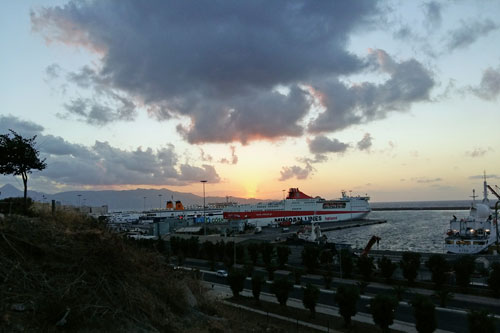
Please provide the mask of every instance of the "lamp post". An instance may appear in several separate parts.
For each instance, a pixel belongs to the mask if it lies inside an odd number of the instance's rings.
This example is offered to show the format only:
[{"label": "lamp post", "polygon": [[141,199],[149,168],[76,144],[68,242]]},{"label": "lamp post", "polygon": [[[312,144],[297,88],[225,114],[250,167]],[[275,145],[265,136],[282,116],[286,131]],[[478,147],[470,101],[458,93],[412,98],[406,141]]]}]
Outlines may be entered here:
[{"label": "lamp post", "polygon": [[206,226],[205,208],[205,183],[208,181],[206,180],[202,180],[200,181],[203,185],[203,213],[204,231],[204,232],[205,237],[207,233]]},{"label": "lamp post", "polygon": [[162,194],[157,195],[159,196],[159,202],[160,204],[159,209],[161,210],[162,205],[162,201],[161,200]]},{"label": "lamp post", "polygon": [[145,196],[143,197],[144,201],[144,212],[146,209],[146,198],[148,197]]}]

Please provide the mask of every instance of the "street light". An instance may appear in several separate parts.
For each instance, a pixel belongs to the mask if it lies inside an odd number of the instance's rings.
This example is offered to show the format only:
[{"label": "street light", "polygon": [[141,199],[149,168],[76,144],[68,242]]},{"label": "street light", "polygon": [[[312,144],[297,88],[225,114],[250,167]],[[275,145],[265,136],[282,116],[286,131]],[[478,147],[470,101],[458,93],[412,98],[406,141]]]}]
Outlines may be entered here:
[{"label": "street light", "polygon": [[205,237],[207,233],[206,229],[206,225],[205,208],[205,183],[208,181],[206,180],[202,180],[199,182],[203,183],[203,210],[204,232]]},{"label": "street light", "polygon": [[144,212],[146,209],[146,198],[148,197],[145,196],[143,197],[144,201]]},{"label": "street light", "polygon": [[160,207],[159,207],[161,211],[162,205],[162,201],[161,200],[162,194],[157,195],[159,196],[160,203]]}]

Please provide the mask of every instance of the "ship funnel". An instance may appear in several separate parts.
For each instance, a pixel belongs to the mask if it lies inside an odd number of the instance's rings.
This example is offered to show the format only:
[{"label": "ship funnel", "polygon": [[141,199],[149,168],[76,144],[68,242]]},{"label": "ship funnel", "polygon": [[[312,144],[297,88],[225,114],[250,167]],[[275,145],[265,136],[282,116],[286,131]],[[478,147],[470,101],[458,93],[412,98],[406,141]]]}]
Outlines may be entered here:
[{"label": "ship funnel", "polygon": [[167,209],[171,209],[175,208],[173,206],[173,202],[171,201],[167,201],[166,206]]},{"label": "ship funnel", "polygon": [[183,203],[182,205],[181,201],[176,201],[175,206],[175,210],[184,210]]}]

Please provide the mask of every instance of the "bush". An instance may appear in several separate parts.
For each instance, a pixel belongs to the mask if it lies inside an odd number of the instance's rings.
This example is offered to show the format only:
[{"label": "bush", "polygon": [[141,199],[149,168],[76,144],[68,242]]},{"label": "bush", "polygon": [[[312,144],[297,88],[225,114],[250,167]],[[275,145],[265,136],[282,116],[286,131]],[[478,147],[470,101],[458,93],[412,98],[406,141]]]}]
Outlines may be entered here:
[{"label": "bush", "polygon": [[340,262],[341,276],[349,278],[351,276],[353,268],[353,263],[352,256],[350,251],[346,249],[342,249],[340,252]]},{"label": "bush", "polygon": [[333,278],[333,271],[331,267],[327,267],[327,270],[324,272],[323,277],[325,289],[330,289],[331,287],[332,282]]},{"label": "bush", "polygon": [[275,280],[271,286],[270,290],[276,297],[278,301],[281,306],[286,306],[287,298],[288,300],[289,293],[293,288],[293,284],[286,278],[280,278]]},{"label": "bush", "polygon": [[382,294],[377,294],[370,302],[370,306],[373,319],[376,325],[377,325],[381,328],[383,332],[387,332],[390,325],[392,326],[395,315],[395,311],[397,307],[398,303],[394,297]]},{"label": "bush", "polygon": [[420,254],[413,252],[404,252],[402,256],[402,260],[400,262],[400,266],[403,272],[403,276],[407,279],[410,284],[412,284],[416,278],[420,267]]},{"label": "bush", "polygon": [[488,280],[487,280],[489,288],[492,290],[495,296],[500,296],[500,263],[496,262],[492,264],[491,269]]},{"label": "bush", "polygon": [[449,270],[450,266],[448,262],[443,255],[439,254],[432,254],[429,258],[426,264],[432,275],[432,280],[435,284],[436,288],[440,288],[446,281],[446,274]]},{"label": "bush", "polygon": [[358,258],[357,265],[358,270],[361,275],[362,275],[364,280],[366,281],[370,281],[374,269],[373,258],[366,256],[360,256],[362,257]]},{"label": "bush", "polygon": [[261,245],[261,249],[262,257],[263,261],[266,267],[271,265],[272,257],[274,251],[274,247],[272,244],[268,243],[264,243]]},{"label": "bush", "polygon": [[5,215],[12,214],[32,216],[35,214],[31,209],[33,204],[33,200],[27,196],[26,206],[27,204],[26,214],[24,208],[24,198],[20,197],[11,197],[0,200],[0,213]]},{"label": "bush", "polygon": [[287,246],[279,246],[277,247],[277,251],[278,263],[280,268],[284,268],[288,261],[288,258],[291,252],[290,248]]},{"label": "bush", "polygon": [[298,285],[302,284],[301,283],[301,277],[304,273],[304,270],[300,268],[294,268],[293,272],[295,284]]},{"label": "bush", "polygon": [[258,260],[259,251],[259,247],[258,243],[250,243],[249,245],[248,243],[247,249],[248,253],[253,264],[254,265],[256,265]]},{"label": "bush", "polygon": [[319,264],[319,249],[317,246],[313,245],[305,245],[302,251],[302,262],[305,267],[306,267],[308,272],[313,273],[318,268]]},{"label": "bush", "polygon": [[467,288],[470,283],[471,276],[475,269],[475,265],[474,258],[469,255],[465,255],[458,258],[454,263],[453,267],[455,271],[457,285],[463,288]]},{"label": "bush", "polygon": [[388,281],[390,281],[394,272],[397,268],[397,264],[393,263],[390,259],[386,257],[382,257],[378,262],[381,271],[381,275]]},{"label": "bush", "polygon": [[470,332],[492,333],[496,332],[495,323],[495,318],[491,315],[485,310],[471,310],[467,315],[469,331]]},{"label": "bush", "polygon": [[431,333],[436,329],[437,325],[436,317],[435,312],[435,306],[431,299],[427,296],[417,294],[411,302],[410,302],[413,308],[417,331],[424,333]]},{"label": "bush", "polygon": [[441,307],[446,307],[449,300],[453,299],[454,295],[449,289],[443,288],[444,289],[440,289],[436,290],[434,294],[432,295],[438,299]]},{"label": "bush", "polygon": [[337,289],[334,299],[339,307],[339,314],[343,317],[345,326],[348,327],[351,325],[351,317],[357,313],[357,302],[360,297],[360,293],[358,288],[352,285],[340,285]]},{"label": "bush", "polygon": [[259,302],[260,295],[262,287],[262,285],[264,281],[261,275],[255,274],[252,277],[251,284],[252,282],[252,294],[256,301]]},{"label": "bush", "polygon": [[311,314],[311,318],[315,318],[315,309],[317,302],[319,298],[320,292],[319,288],[309,283],[308,283],[306,287],[307,288],[302,288],[303,290],[303,304],[305,308],[309,309]]},{"label": "bush", "polygon": [[243,291],[246,277],[246,275],[244,271],[237,269],[232,269],[231,271],[230,269],[228,276],[227,275],[227,280],[232,292],[234,297],[238,297],[240,292]]}]

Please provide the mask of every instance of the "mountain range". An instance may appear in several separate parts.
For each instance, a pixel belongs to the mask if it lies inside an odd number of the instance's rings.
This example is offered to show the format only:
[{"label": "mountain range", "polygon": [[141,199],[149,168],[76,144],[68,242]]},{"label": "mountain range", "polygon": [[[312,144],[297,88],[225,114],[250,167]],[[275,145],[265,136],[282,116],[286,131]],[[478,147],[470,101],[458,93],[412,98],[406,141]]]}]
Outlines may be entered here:
[{"label": "mountain range", "polygon": [[[114,190],[90,191],[85,190],[77,191],[69,191],[50,194],[34,191],[28,189],[28,196],[36,201],[47,202],[54,200],[61,202],[62,205],[84,206],[98,206],[107,205],[110,211],[139,210],[163,207],[164,208],[168,200],[176,201],[178,200],[182,202],[184,206],[193,205],[203,206],[203,197],[198,196],[193,194],[173,191],[166,189],[156,189]],[[0,188],[0,199],[11,197],[23,197],[23,191],[10,184],[7,184]],[[258,199],[249,199],[234,197],[230,197],[231,201],[243,204],[248,203],[254,203],[262,201]],[[226,201],[227,197],[207,196],[205,200],[207,204]]]}]

